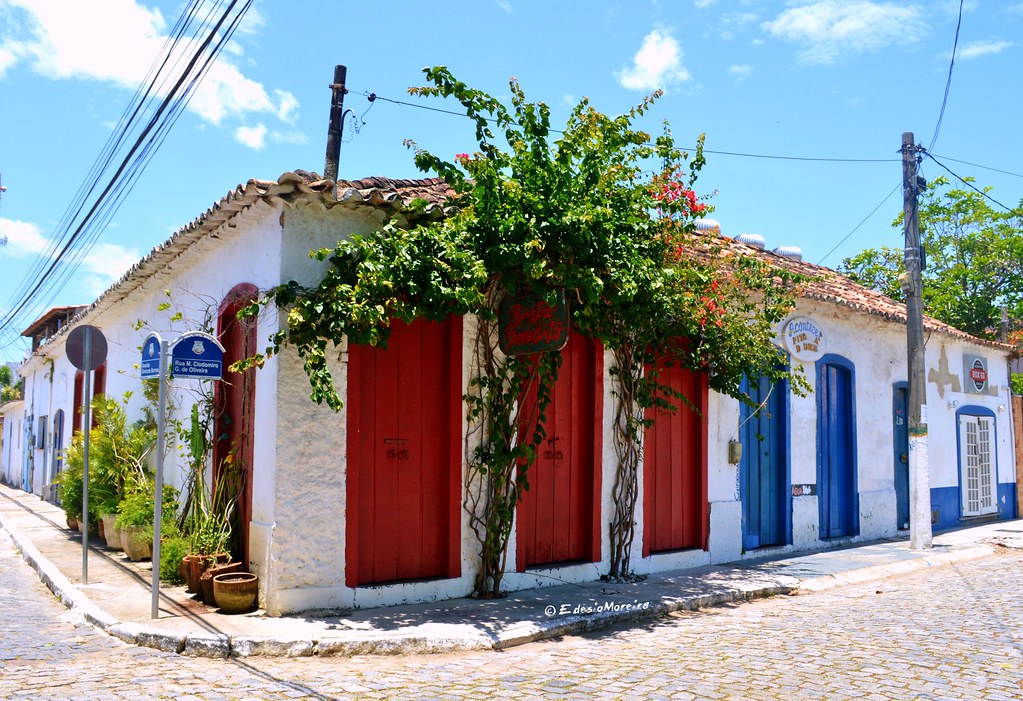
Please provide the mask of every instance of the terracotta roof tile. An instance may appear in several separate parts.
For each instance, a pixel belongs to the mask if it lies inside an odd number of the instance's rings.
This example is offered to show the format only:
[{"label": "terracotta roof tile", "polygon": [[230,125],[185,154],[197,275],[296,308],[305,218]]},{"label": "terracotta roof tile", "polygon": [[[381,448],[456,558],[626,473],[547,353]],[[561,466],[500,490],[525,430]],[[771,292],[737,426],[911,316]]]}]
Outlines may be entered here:
[{"label": "terracotta roof tile", "polygon": [[[424,214],[431,219],[440,218],[449,212],[448,202],[456,193],[444,180],[433,178],[409,180],[377,177],[331,182],[312,172],[297,170],[284,173],[275,181],[253,179],[233,189],[192,222],[182,228],[137,263],[91,305],[75,317],[74,324],[91,313],[116,304],[169,264],[198,240],[215,234],[218,229],[241,213],[262,202],[281,200],[289,202],[317,200],[326,207],[341,206],[351,208],[366,206],[381,210],[402,222],[400,210],[415,200],[426,200]],[[704,234],[718,237],[728,251],[757,256],[773,265],[788,269],[814,279],[803,287],[803,297],[830,303],[898,323],[906,324],[905,305],[859,285],[829,268],[795,260],[749,246],[719,234]],[[977,338],[925,315],[924,324],[926,330],[1006,351],[1012,350],[1010,346]],[[63,335],[70,324],[54,336]]]},{"label": "terracotta roof tile", "polygon": [[[905,304],[894,300],[881,293],[862,286],[832,269],[803,261],[797,261],[769,251],[750,246],[725,236],[719,236],[729,250],[748,255],[754,255],[772,265],[813,279],[802,287],[802,298],[830,303],[897,323],[906,324],[907,313]],[[1013,350],[1012,346],[976,337],[937,319],[924,315],[924,330],[1009,352]]]}]

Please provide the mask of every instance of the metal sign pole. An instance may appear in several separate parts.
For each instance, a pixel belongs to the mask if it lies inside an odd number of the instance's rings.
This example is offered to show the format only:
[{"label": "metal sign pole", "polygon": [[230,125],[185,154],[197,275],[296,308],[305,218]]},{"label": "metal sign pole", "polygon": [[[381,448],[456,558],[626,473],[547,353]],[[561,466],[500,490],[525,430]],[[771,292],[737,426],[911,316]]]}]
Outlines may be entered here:
[{"label": "metal sign pole", "polygon": [[160,344],[157,425],[157,444],[153,547],[152,562],[153,566],[152,581],[151,617],[156,620],[159,616],[160,566],[160,551],[162,527],[162,507],[165,453],[165,420],[167,397],[167,371],[169,342],[161,340]]},{"label": "metal sign pole", "polygon": [[82,535],[82,578],[84,584],[88,584],[88,541],[89,519],[89,455],[91,424],[91,397],[92,391],[91,352],[91,339],[92,329],[87,325],[84,330],[83,364],[85,368],[83,375],[83,495],[81,531]]}]

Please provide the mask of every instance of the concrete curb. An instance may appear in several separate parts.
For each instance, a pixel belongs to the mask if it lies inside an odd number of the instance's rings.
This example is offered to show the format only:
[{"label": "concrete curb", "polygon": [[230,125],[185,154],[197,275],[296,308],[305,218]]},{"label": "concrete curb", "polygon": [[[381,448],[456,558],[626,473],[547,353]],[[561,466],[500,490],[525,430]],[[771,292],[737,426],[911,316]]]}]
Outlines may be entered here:
[{"label": "concrete curb", "polygon": [[917,559],[871,566],[847,571],[841,574],[818,577],[802,581],[798,587],[799,591],[814,592],[824,591],[835,587],[881,579],[932,567],[943,566],[987,556],[996,552],[993,547],[985,544],[948,552],[928,554]]},{"label": "concrete curb", "polygon": [[569,616],[552,616],[546,620],[515,623],[494,634],[469,625],[463,633],[454,633],[440,625],[437,633],[368,631],[364,632],[328,633],[319,638],[230,635],[206,631],[178,632],[138,623],[120,621],[100,608],[62,573],[15,527],[0,515],[0,527],[9,534],[22,556],[59,601],[92,625],[127,643],[195,657],[219,658],[264,656],[281,657],[427,654],[485,650],[501,650],[541,640],[595,631],[623,624],[653,620],[678,611],[687,611],[785,594],[811,593],[987,556],[995,553],[995,545],[984,543],[944,552],[933,552],[916,558],[857,568],[838,573],[804,578],[783,574],[751,574],[751,582],[719,581],[713,575],[703,582],[711,591],[659,599],[640,606],[603,602],[597,610]]}]

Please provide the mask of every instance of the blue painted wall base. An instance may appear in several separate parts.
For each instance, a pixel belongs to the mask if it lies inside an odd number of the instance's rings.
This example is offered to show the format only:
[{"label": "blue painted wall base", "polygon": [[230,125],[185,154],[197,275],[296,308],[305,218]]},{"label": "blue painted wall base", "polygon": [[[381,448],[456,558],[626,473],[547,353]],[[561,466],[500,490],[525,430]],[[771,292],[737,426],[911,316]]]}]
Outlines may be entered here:
[{"label": "blue painted wall base", "polygon": [[[961,498],[960,487],[931,488],[931,503],[932,513],[937,511],[937,521],[931,526],[935,530],[943,530],[957,527],[962,525],[961,512]],[[1000,519],[1013,519],[1017,517],[1016,483],[999,483],[997,487],[998,515]]]}]

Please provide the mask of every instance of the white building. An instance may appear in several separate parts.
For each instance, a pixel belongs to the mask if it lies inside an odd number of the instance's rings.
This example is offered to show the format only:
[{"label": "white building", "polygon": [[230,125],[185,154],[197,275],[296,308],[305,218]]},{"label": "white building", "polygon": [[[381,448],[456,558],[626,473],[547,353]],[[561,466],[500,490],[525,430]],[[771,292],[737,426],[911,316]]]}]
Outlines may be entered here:
[{"label": "white building", "polygon": [[[472,319],[452,319],[442,324],[417,323],[397,330],[387,351],[355,346],[340,349],[333,370],[346,407],[338,413],[312,402],[301,361],[292,349],[268,359],[262,369],[218,383],[215,465],[231,454],[247,475],[241,502],[244,559],[260,579],[260,604],[271,613],[384,605],[467,595],[472,589],[479,556],[464,504],[466,433],[461,397],[468,387]],[[778,329],[792,362],[802,366],[815,391],[806,398],[756,385],[749,390],[769,407],[751,419],[738,401],[707,391],[705,377],[680,371],[674,378],[704,410],[701,417],[685,408],[659,426],[647,441],[632,566],[640,573],[730,561],[780,550],[805,550],[892,536],[905,525],[903,472],[906,367],[904,308],[827,270],[735,243],[744,251],[822,278],[808,285],[795,313]],[[424,217],[440,216],[446,186],[438,180],[326,182],[302,172],[283,174],[278,181],[248,181],[157,248],[90,306],[36,348],[21,372],[26,378],[24,405],[6,411],[3,475],[16,477],[19,458],[35,493],[44,495],[81,402],[81,381],[63,348],[68,328],[86,323],[103,330],[109,351],[95,388],[115,398],[131,390],[130,411],[141,413],[140,346],[152,329],[168,339],[206,325],[222,339],[227,363],[259,351],[280,321],[269,311],[253,322],[239,323],[233,314],[259,291],[289,280],[315,285],[325,266],[307,256],[310,250],[333,246],[339,238],[375,230],[414,198],[430,201]],[[552,447],[542,450],[510,544],[505,589],[515,589],[594,579],[607,572],[615,458],[609,439],[613,401],[608,358],[593,343],[572,334],[564,361],[588,379],[571,388],[573,403],[589,416],[578,430],[553,410],[547,422]],[[952,527],[974,518],[1016,516],[1006,349],[927,319],[929,461],[936,527]],[[170,399],[182,421],[202,389],[199,380],[178,381]],[[182,457],[172,450],[165,479],[180,488],[185,473]],[[32,468],[6,446],[24,430]],[[570,474],[568,492],[553,487],[554,475]],[[682,441],[669,458],[656,451],[668,441]],[[22,423],[50,437],[40,441]]]}]

